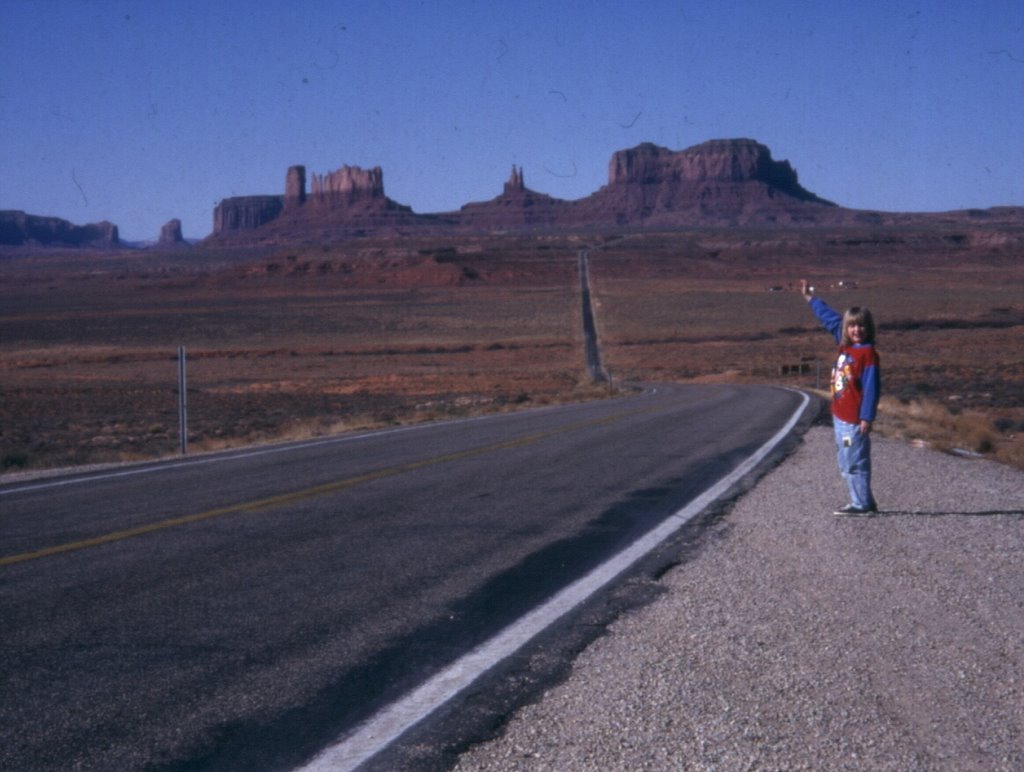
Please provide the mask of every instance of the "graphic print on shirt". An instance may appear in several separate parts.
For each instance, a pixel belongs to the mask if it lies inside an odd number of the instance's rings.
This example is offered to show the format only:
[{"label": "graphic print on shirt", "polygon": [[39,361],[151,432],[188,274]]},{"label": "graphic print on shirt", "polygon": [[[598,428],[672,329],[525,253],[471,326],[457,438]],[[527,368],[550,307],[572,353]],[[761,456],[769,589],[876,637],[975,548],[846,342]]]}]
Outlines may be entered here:
[{"label": "graphic print on shirt", "polygon": [[832,371],[832,393],[833,397],[840,397],[849,384],[853,376],[853,369],[854,359],[845,352],[841,352],[838,357]]}]

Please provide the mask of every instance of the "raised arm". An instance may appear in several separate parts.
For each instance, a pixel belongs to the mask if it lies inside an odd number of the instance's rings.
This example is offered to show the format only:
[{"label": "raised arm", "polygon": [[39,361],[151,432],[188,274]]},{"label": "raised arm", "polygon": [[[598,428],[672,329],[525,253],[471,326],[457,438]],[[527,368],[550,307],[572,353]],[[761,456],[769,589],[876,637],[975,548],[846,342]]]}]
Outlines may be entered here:
[{"label": "raised arm", "polygon": [[800,279],[799,284],[801,294],[810,305],[811,309],[828,332],[833,335],[837,343],[842,340],[842,315],[833,310],[822,300],[813,294],[813,289],[806,279]]},{"label": "raised arm", "polygon": [[806,279],[801,279],[799,282],[800,292],[804,299],[809,302],[814,297],[813,292],[813,288]]}]

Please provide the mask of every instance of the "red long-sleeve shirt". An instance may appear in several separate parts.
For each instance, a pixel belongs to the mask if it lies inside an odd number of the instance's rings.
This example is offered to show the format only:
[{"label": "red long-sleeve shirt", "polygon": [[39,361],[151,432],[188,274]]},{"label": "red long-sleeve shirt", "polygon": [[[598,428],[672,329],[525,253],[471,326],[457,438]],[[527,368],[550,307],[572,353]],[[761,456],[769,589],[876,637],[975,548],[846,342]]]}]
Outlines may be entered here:
[{"label": "red long-sleeve shirt", "polygon": [[[880,392],[880,360],[877,352],[871,343],[850,345],[840,345],[835,363],[832,368],[831,385],[832,400],[831,412],[840,420],[854,425],[862,420],[871,421],[875,420]],[[828,331],[841,343],[842,337],[842,317],[819,298],[815,297],[810,302],[811,308]]]}]

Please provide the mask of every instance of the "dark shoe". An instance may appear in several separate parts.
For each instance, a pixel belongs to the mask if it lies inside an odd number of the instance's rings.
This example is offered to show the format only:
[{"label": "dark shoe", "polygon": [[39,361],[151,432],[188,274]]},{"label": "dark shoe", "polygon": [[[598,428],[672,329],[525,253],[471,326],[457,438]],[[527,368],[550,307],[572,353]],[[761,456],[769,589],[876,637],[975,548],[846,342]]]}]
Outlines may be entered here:
[{"label": "dark shoe", "polygon": [[834,510],[833,514],[839,516],[869,516],[878,512],[877,506],[873,504],[870,506],[865,508],[857,507],[852,504],[849,504]]}]

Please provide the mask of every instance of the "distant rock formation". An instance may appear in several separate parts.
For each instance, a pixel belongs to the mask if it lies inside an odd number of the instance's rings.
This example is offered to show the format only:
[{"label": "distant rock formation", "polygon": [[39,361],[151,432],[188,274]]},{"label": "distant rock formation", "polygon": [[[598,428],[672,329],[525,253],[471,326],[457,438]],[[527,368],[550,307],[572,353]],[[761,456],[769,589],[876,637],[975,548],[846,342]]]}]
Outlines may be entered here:
[{"label": "distant rock formation", "polygon": [[215,207],[212,239],[249,240],[254,238],[271,241],[282,241],[306,237],[338,235],[361,235],[369,230],[416,226],[435,221],[434,217],[414,214],[410,207],[396,203],[385,196],[382,170],[379,166],[368,170],[347,165],[329,173],[311,175],[311,191],[306,192],[306,168],[297,164],[287,170],[284,196],[249,196],[224,199]]},{"label": "distant rock formation", "polygon": [[488,201],[466,203],[457,211],[421,215],[385,196],[382,169],[344,166],[333,172],[311,176],[311,190],[307,196],[305,166],[293,166],[287,172],[284,196],[253,196],[225,199],[215,208],[213,239],[246,242],[278,243],[376,235],[549,229],[723,227],[746,225],[825,225],[898,222],[902,215],[844,209],[803,188],[790,162],[774,160],[768,148],[752,139],[711,140],[677,152],[648,142],[613,154],[609,163],[608,183],[586,198],[568,202],[527,188],[522,167],[514,165],[500,195]]},{"label": "distant rock formation", "polygon": [[301,206],[306,202],[306,184],[305,167],[300,165],[296,165],[289,168],[286,177],[284,206],[286,210]]},{"label": "distant rock formation", "polygon": [[796,173],[787,161],[774,161],[767,147],[749,139],[712,140],[678,152],[649,143],[614,153],[609,164],[609,183],[595,194],[578,202],[579,218],[589,221],[611,220],[621,225],[694,225],[702,222],[730,224],[793,222],[826,218],[835,205],[800,187]]},{"label": "distant rock formation", "polygon": [[568,202],[531,190],[525,186],[523,168],[513,165],[510,177],[504,185],[502,194],[490,201],[469,203],[463,206],[453,219],[461,228],[482,229],[528,227],[544,227],[556,225],[568,215],[570,206]]},{"label": "distant rock formation", "polygon": [[366,170],[348,166],[311,178],[312,188],[307,197],[305,167],[293,166],[287,172],[284,196],[253,196],[223,200],[215,212],[214,237],[249,239],[248,232],[258,231],[260,239],[275,240],[308,237],[343,236],[414,227],[484,232],[497,229],[598,227],[607,225],[637,227],[684,227],[705,224],[729,225],[753,223],[810,223],[833,219],[836,206],[803,188],[788,161],[774,161],[768,148],[750,139],[713,140],[678,152],[649,143],[613,153],[609,166],[608,184],[586,198],[574,201],[561,200],[527,188],[522,167],[514,165],[500,195],[488,201],[468,203],[455,212],[421,216],[385,197],[381,167]]},{"label": "distant rock formation", "polygon": [[[846,209],[805,190],[790,162],[774,160],[768,148],[752,139],[714,139],[677,152],[648,142],[613,153],[608,164],[608,183],[584,198],[565,201],[526,187],[523,168],[514,164],[500,194],[491,200],[466,203],[457,211],[423,214],[386,196],[381,166],[366,169],[346,165],[328,173],[308,175],[302,164],[287,168],[282,195],[253,195],[224,198],[213,209],[213,231],[205,241],[240,245],[321,242],[361,236],[441,235],[525,231],[587,231],[610,228],[627,229],[755,226],[880,226],[926,222],[1024,222],[1024,206],[940,213],[881,212]],[[118,248],[131,246],[120,241],[117,226],[107,221],[79,226],[62,219],[0,210],[0,246]],[[186,245],[179,220],[174,219],[162,227],[158,246]]]},{"label": "distant rock formation", "polygon": [[107,221],[79,226],[61,218],[33,215],[17,210],[2,210],[0,214],[0,245],[26,246],[111,248],[120,246],[119,230],[116,225]]},{"label": "distant rock formation", "polygon": [[464,205],[455,217],[459,227],[474,229],[526,227],[648,226],[683,227],[705,224],[787,223],[825,219],[834,205],[800,187],[795,170],[785,161],[774,161],[768,148],[750,139],[715,140],[678,152],[649,143],[614,153],[609,164],[609,183],[590,196],[576,201],[565,201],[532,191],[525,186],[522,169],[515,166],[502,194],[491,201]]},{"label": "distant rock formation", "polygon": [[158,246],[165,247],[189,246],[185,240],[182,233],[182,227],[180,219],[174,218],[162,226],[159,237]]},{"label": "distant rock formation", "polygon": [[213,234],[218,234],[226,232],[250,230],[255,229],[277,218],[284,209],[284,196],[259,195],[257,196],[231,197],[223,200],[214,208]]},{"label": "distant rock formation", "polygon": [[722,182],[741,182],[758,181],[774,186],[784,193],[803,200],[823,201],[799,186],[796,173],[787,161],[773,161],[768,147],[749,139],[714,140],[680,151],[673,151],[648,143],[614,153],[609,166],[609,185],[632,184],[654,184]]},{"label": "distant rock formation", "polygon": [[522,167],[518,168],[513,164],[510,179],[505,183],[503,191],[505,195],[514,195],[518,192],[526,190],[524,180]]},{"label": "distant rock formation", "polygon": [[333,172],[321,175],[313,175],[312,182],[311,200],[318,204],[346,206],[361,201],[384,200],[383,172],[379,166],[369,170],[345,165]]}]

